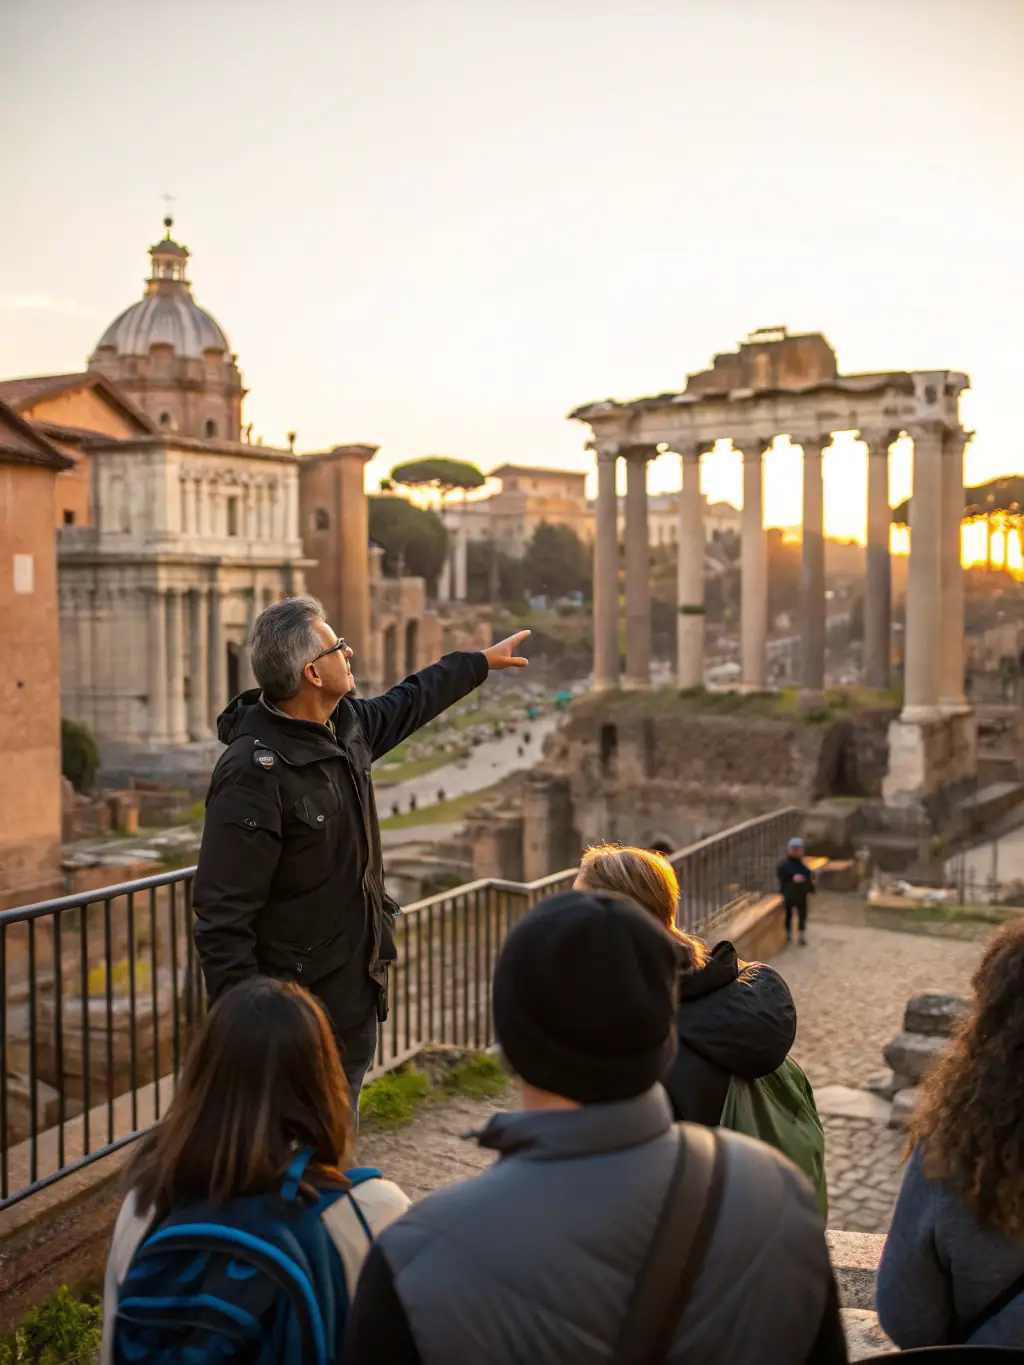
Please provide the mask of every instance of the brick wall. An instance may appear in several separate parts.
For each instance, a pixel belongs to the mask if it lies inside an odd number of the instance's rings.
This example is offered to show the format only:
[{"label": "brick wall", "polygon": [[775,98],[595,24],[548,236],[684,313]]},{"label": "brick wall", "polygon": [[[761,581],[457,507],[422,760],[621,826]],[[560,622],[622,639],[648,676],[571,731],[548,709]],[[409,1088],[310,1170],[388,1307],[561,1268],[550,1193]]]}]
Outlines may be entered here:
[{"label": "brick wall", "polygon": [[0,671],[0,895],[24,898],[59,893],[61,820],[60,677],[54,506],[54,471],[28,465],[0,463],[0,602],[4,666]]}]

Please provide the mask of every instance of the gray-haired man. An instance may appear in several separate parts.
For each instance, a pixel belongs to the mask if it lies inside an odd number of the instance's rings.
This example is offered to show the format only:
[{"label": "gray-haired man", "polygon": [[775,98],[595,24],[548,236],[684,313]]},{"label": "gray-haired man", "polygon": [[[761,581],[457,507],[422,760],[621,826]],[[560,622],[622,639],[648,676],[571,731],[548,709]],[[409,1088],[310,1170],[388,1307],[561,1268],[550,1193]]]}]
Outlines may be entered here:
[{"label": "gray-haired man", "polygon": [[355,699],[350,650],[326,621],[319,601],[306,597],[286,599],[265,609],[254,624],[250,659],[259,687],[234,698],[218,720],[218,735],[227,747],[214,769],[206,803],[206,820],[194,889],[195,939],[210,997],[216,998],[238,980],[258,972],[294,980],[319,996],[331,1019],[355,1105],[375,1048],[378,1021],[387,1017],[387,966],[395,957],[393,925],[397,908],[385,895],[378,821],[370,765],[481,683],[492,669],[527,666],[514,651],[530,632],[522,632],[480,653],[452,653],[373,700]]}]

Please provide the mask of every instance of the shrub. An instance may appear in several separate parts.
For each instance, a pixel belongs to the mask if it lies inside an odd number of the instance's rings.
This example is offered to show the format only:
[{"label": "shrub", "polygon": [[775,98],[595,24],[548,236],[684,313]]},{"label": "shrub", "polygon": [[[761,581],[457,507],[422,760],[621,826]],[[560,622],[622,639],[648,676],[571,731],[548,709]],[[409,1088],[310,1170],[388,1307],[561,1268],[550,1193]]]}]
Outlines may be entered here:
[{"label": "shrub", "polygon": [[28,1314],[23,1324],[16,1332],[13,1346],[0,1344],[0,1365],[69,1365],[73,1362],[91,1362],[100,1348],[102,1328],[102,1309],[98,1303],[84,1302],[75,1298],[63,1285],[52,1298]]},{"label": "shrub", "polygon": [[96,741],[86,726],[65,718],[61,723],[62,772],[78,792],[88,792],[92,788],[100,763],[100,752]]},{"label": "shrub", "polygon": [[[114,963],[111,975],[111,994],[116,997],[130,995],[130,984],[129,960],[125,958]],[[88,992],[90,997],[105,996],[107,991],[107,971],[105,962],[100,962],[91,968],[88,975]],[[135,990],[137,995],[151,991],[151,966],[148,961],[137,959],[135,966]]]}]

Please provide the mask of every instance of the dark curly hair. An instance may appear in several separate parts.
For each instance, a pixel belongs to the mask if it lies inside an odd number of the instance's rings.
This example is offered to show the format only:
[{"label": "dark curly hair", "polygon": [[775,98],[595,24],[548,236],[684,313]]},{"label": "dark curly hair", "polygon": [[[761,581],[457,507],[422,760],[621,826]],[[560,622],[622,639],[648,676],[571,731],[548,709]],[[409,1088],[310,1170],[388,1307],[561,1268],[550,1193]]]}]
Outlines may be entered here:
[{"label": "dark curly hair", "polygon": [[924,1171],[930,1178],[948,1180],[979,1222],[1015,1238],[1024,1237],[1024,1048],[1024,921],[1020,920],[1004,926],[991,940],[973,979],[974,1006],[957,1028],[950,1048],[923,1083],[921,1100],[910,1126],[910,1148],[921,1143]]}]

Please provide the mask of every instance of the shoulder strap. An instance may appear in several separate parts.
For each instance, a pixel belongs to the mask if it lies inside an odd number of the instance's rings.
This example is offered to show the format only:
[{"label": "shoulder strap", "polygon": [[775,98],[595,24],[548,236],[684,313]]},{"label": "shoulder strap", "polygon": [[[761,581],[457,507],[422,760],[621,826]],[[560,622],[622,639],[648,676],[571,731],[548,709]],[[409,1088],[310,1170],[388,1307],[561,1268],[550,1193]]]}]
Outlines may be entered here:
[{"label": "shoulder strap", "polygon": [[968,1344],[981,1328],[995,1318],[1019,1296],[1024,1293],[1024,1273],[1022,1273],[1001,1293],[972,1318],[958,1327],[955,1323],[950,1339],[950,1344]]},{"label": "shoulder strap", "polygon": [[297,1151],[287,1169],[280,1193],[283,1199],[290,1202],[297,1198],[299,1188],[307,1167],[313,1155],[313,1149],[308,1148]]},{"label": "shoulder strap", "polygon": [[613,1356],[614,1365],[663,1365],[679,1322],[694,1287],[717,1220],[725,1174],[724,1144],[716,1130],[680,1123],[677,1127],[678,1153],[656,1229],[643,1264],[632,1291]]}]

